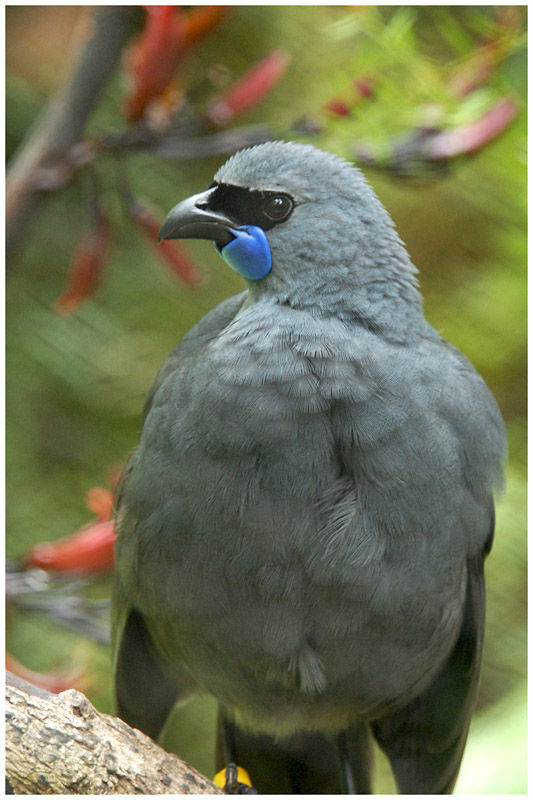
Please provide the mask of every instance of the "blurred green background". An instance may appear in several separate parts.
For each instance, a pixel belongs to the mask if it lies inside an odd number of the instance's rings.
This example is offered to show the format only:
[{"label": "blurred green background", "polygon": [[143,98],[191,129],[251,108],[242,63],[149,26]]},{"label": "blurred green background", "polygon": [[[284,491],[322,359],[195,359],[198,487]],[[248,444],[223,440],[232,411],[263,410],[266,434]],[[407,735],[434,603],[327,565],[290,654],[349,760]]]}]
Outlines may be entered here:
[{"label": "blurred green background", "polygon": [[[419,270],[428,320],[471,359],[496,396],[508,427],[509,451],[506,492],[498,501],[495,545],[487,565],[488,601],[486,644],[480,698],[456,792],[461,793],[525,793],[526,762],[526,477],[525,316],[526,294],[526,90],[525,7],[415,7],[243,6],[234,8],[202,43],[193,48],[181,70],[181,83],[201,96],[203,78],[214,70],[234,78],[272,49],[282,47],[292,55],[291,68],[266,99],[238,122],[269,122],[278,137],[310,142],[352,159],[355,141],[365,140],[385,154],[392,138],[434,115],[447,126],[469,124],[503,95],[520,103],[520,114],[505,131],[473,156],[460,158],[438,172],[412,167],[408,178],[382,168],[364,171],[393,218]],[[71,318],[58,316],[51,306],[63,289],[70,255],[88,220],[87,178],[81,173],[67,188],[52,194],[7,261],[7,554],[17,557],[35,542],[55,539],[77,529],[92,517],[82,501],[89,488],[106,484],[111,466],[121,464],[138,440],[142,400],[159,365],[188,328],[218,302],[242,289],[241,281],[205,242],[190,243],[189,249],[206,271],[206,284],[193,290],[180,284],[159,260],[155,249],[125,215],[115,188],[115,165],[109,156],[97,164],[102,197],[113,220],[113,249],[101,287]],[[85,8],[64,6],[7,7],[7,154],[11,157],[65,72]],[[7,648],[28,667],[46,671],[67,663],[91,665],[88,695],[100,710],[113,711],[108,649],[63,630],[43,617],[15,612],[8,617]],[[207,186],[222,158],[175,163],[139,153],[127,158],[134,193],[159,207],[162,216],[176,201]],[[211,775],[215,709],[210,699],[199,699],[175,714],[165,742],[200,769]],[[480,88],[459,100],[449,92],[450,76],[466,64],[475,48],[502,29],[502,13],[515,15],[503,20],[511,31],[505,56]],[[128,75],[122,65],[107,86],[87,129],[89,134],[121,130],[125,123],[120,114]],[[374,97],[355,105],[350,116],[334,116],[323,111],[330,99],[351,97],[353,79],[377,75]],[[391,776],[378,755],[376,792],[392,791]],[[305,117],[321,129],[314,136],[297,133],[292,124]],[[110,582],[102,579],[97,591],[108,594]]]}]

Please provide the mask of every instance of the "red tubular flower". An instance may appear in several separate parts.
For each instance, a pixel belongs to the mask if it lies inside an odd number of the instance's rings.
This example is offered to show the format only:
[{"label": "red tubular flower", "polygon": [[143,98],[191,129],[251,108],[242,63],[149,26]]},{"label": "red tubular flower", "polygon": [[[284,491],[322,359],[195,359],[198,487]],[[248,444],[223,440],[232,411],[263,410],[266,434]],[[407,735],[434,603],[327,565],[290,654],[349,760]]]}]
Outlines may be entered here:
[{"label": "red tubular flower", "polygon": [[33,546],[24,560],[24,567],[38,567],[42,569],[60,572],[74,572],[85,573],[104,572],[112,570],[114,562],[114,543],[116,538],[113,521],[102,522],[98,521],[85,526],[75,533],[50,543],[46,542],[39,543]]},{"label": "red tubular flower", "polygon": [[196,264],[193,261],[182,245],[168,240],[163,240],[158,246],[159,252],[162,259],[181,280],[189,285],[196,286],[204,282],[203,276]]},{"label": "red tubular flower", "polygon": [[325,110],[329,113],[335,116],[349,116],[350,112],[349,106],[345,102],[340,100],[336,98],[333,98],[325,104]]},{"label": "red tubular flower", "polygon": [[236,117],[258,103],[282,77],[290,63],[290,55],[281,50],[275,50],[254,65],[209,105],[207,112],[207,118],[214,124],[221,127],[227,125]]},{"label": "red tubular flower", "polygon": [[75,248],[71,258],[65,291],[55,300],[54,307],[57,312],[64,315],[69,315],[73,313],[83,300],[95,292],[100,283],[101,275],[108,258],[111,242],[111,228],[107,218],[100,210],[96,215],[93,227],[83,234]]},{"label": "red tubular flower", "polygon": [[229,6],[197,6],[192,8],[180,17],[180,23],[183,27],[186,47],[190,46],[200,39],[216,26],[221,19],[230,9]]},{"label": "red tubular flower", "polygon": [[125,104],[125,115],[131,122],[141,118],[149,102],[164,94],[187,48],[211,30],[227,10],[225,6],[204,6],[185,11],[175,6],[144,6],[147,15],[144,29],[138,40],[130,49],[128,59],[128,67],[133,88]]},{"label": "red tubular flower", "polygon": [[518,105],[513,99],[503,98],[478,119],[473,122],[455,129],[438,133],[428,139],[424,147],[424,155],[431,160],[437,160],[448,159],[456,156],[473,152],[483,146],[499,134],[512,122],[518,111]]},{"label": "red tubular flower", "polygon": [[371,77],[365,77],[353,80],[353,89],[355,92],[347,101],[339,99],[338,97],[331,98],[324,106],[325,111],[334,116],[349,116],[352,110],[360,101],[374,97],[374,86],[375,80]]},{"label": "red tubular flower", "polygon": [[104,522],[109,520],[111,514],[113,502],[113,494],[110,490],[99,487],[94,487],[87,492],[85,502],[88,508],[96,515],[99,522]]},{"label": "red tubular flower", "polygon": [[192,260],[182,245],[175,241],[165,240],[158,244],[158,234],[161,223],[149,209],[137,201],[128,208],[133,219],[143,230],[148,236],[151,242],[157,246],[157,254],[170,269],[185,283],[191,285],[197,285],[203,281],[203,276],[199,268]]},{"label": "red tubular flower", "polygon": [[355,89],[357,93],[360,98],[370,98],[374,96],[374,91],[375,79],[371,77],[367,77],[354,80],[353,83]]},{"label": "red tubular flower", "polygon": [[126,101],[125,114],[130,121],[135,121],[141,117],[149,101],[163,92],[169,83],[184,49],[184,31],[178,20],[179,10],[174,6],[146,6],[145,10],[147,15],[143,32],[128,53],[128,68],[133,86],[132,91]]}]

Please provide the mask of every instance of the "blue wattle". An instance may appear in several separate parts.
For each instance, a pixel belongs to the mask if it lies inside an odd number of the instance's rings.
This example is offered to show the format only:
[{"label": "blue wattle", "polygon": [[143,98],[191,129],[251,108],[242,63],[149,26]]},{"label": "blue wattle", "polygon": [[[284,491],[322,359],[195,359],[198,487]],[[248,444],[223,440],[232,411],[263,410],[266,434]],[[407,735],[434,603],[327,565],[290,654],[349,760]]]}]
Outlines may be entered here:
[{"label": "blue wattle", "polygon": [[259,280],[267,275],[272,267],[272,258],[265,232],[258,226],[249,225],[230,230],[236,238],[219,251],[230,267],[246,278],[252,280]]}]

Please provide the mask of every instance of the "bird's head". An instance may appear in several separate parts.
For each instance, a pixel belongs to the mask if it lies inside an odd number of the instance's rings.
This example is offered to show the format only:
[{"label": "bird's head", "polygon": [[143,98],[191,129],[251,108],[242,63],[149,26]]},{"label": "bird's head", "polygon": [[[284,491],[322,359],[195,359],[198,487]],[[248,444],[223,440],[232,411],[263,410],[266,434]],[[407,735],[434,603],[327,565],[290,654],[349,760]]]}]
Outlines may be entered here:
[{"label": "bird's head", "polygon": [[342,159],[309,145],[280,142],[270,142],[237,152],[215,174],[213,183],[206,191],[184,200],[172,209],[161,227],[159,239],[184,238],[203,238],[212,240],[221,256],[246,279],[253,297],[269,297],[297,308],[314,308],[317,312],[367,319],[370,326],[382,328],[386,320],[372,320],[394,312],[394,305],[410,305],[421,317],[420,300],[415,283],[415,270],[395,230],[391,219],[358,169]]}]

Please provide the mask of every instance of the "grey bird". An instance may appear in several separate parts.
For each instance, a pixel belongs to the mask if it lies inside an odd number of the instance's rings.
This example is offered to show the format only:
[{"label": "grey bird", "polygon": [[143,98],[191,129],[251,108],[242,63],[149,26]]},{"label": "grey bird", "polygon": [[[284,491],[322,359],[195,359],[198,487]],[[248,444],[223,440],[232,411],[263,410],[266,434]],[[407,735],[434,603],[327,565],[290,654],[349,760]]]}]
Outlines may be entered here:
[{"label": "grey bird", "polygon": [[248,290],[221,303],[187,333],[160,370],[147,400],[140,443],[125,468],[118,493],[114,639],[117,706],[123,719],[156,739],[172,706],[200,690],[212,694],[220,704],[218,768],[233,760],[248,770],[255,788],[262,793],[371,793],[372,739],[382,748],[391,765],[399,793],[451,793],[457,776],[478,688],[484,624],[484,560],[491,547],[494,526],[493,493],[501,487],[506,435],[497,405],[477,371],[425,321],[414,268],[390,218],[359,170],[348,162],[308,145],[272,142],[238,152],[220,168],[208,190],[178,204],[163,223],[160,238],[209,238],[229,265],[244,275]]}]

